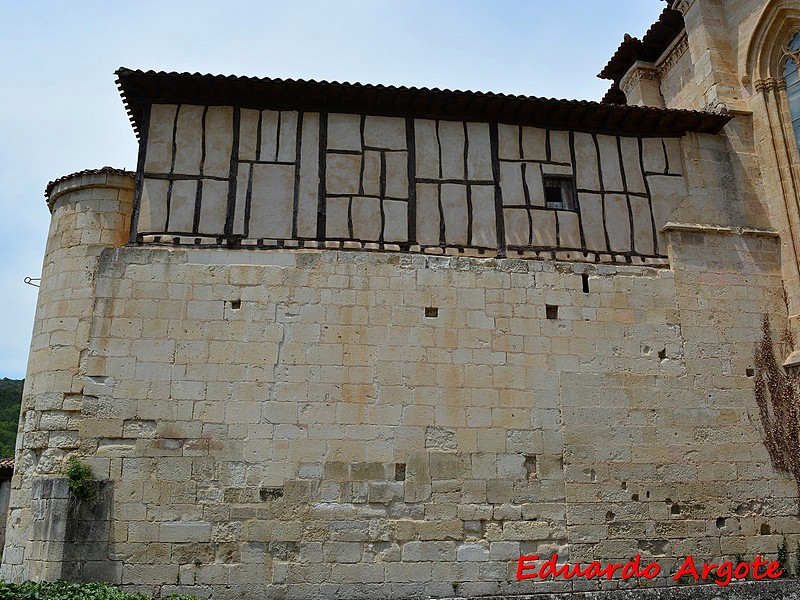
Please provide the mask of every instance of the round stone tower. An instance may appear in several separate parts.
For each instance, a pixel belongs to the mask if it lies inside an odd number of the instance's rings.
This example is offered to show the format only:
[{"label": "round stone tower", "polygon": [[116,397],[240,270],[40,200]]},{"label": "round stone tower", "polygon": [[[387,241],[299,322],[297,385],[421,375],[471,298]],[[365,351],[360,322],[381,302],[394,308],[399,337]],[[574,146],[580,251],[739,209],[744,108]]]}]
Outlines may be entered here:
[{"label": "round stone tower", "polygon": [[[96,170],[86,170],[57,179],[49,184],[45,193],[52,216],[44,259],[23,397],[7,529],[7,544],[3,557],[1,578],[8,581],[61,578],[64,551],[66,486],[53,485],[53,476],[62,473],[66,455],[80,451],[79,435],[86,381],[86,350],[95,299],[94,276],[101,253],[106,249],[124,246],[128,241],[135,174],[127,171],[106,167]],[[41,485],[49,477],[49,485]]]}]

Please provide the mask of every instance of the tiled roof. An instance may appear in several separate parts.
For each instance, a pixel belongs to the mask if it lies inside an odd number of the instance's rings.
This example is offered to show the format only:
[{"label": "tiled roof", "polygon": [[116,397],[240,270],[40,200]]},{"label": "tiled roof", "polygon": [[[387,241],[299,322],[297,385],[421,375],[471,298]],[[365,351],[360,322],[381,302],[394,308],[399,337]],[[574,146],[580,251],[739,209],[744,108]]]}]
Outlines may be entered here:
[{"label": "tiled roof", "polygon": [[0,459],[0,469],[6,469],[8,468],[13,469],[14,467],[14,458],[8,458],[4,459]]},{"label": "tiled roof", "polygon": [[106,166],[98,169],[87,169],[63,176],[49,182],[45,191],[45,197],[49,199],[51,193],[54,187],[65,180],[85,175],[104,174],[109,174],[127,176],[133,176],[136,174],[126,170],[114,168],[109,166]]},{"label": "tiled roof", "polygon": [[617,134],[668,135],[677,136],[687,132],[716,133],[727,123],[730,117],[704,112],[609,104],[580,100],[570,100],[464,91],[305,80],[279,79],[133,70],[121,67],[116,73],[118,86],[135,131],[140,136],[147,107],[154,103],[180,103],[206,105],[224,105],[258,109],[340,112],[361,114],[506,123],[556,129],[568,129]]},{"label": "tiled roof", "polygon": [[671,3],[662,12],[658,19],[648,30],[641,40],[626,34],[622,43],[604,68],[597,76],[602,79],[609,79],[619,82],[631,66],[638,60],[653,62],[658,59],[672,42],[685,27],[682,13],[671,8]]},{"label": "tiled roof", "polygon": [[627,105],[627,99],[624,92],[620,88],[618,82],[613,82],[609,89],[601,100],[601,103],[608,104],[612,104]]}]

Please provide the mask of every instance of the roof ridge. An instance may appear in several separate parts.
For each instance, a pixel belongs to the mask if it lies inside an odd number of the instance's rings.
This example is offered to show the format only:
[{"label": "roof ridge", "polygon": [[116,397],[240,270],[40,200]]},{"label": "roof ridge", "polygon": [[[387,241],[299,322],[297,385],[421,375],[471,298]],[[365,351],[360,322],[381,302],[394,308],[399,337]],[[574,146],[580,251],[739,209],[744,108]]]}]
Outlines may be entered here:
[{"label": "roof ridge", "polygon": [[117,85],[137,136],[144,122],[146,106],[155,102],[236,106],[241,108],[322,112],[338,112],[433,119],[476,121],[517,124],[555,129],[648,135],[681,135],[687,131],[717,133],[730,118],[716,113],[688,110],[606,104],[592,100],[561,99],[499,93],[355,83],[243,76],[144,71],[122,67],[116,71]]}]

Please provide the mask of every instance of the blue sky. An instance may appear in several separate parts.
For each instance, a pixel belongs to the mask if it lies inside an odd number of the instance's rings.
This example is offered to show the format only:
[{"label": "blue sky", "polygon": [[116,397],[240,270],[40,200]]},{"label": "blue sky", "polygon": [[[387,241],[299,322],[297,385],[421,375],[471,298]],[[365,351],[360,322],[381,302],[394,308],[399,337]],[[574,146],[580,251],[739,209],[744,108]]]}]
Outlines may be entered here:
[{"label": "blue sky", "polygon": [[0,0],[0,130],[0,317],[3,326],[0,347],[0,377],[24,377],[38,290],[23,283],[24,276],[39,277],[50,216],[42,195],[48,181],[79,170],[104,166],[135,169],[136,141],[114,83],[114,71],[121,66],[144,69],[313,79],[486,91],[540,96],[600,100],[609,84],[596,78],[627,32],[640,38],[664,8],[661,0],[516,0],[371,0],[240,0],[236,2],[103,1],[59,2],[52,0],[21,2]]}]

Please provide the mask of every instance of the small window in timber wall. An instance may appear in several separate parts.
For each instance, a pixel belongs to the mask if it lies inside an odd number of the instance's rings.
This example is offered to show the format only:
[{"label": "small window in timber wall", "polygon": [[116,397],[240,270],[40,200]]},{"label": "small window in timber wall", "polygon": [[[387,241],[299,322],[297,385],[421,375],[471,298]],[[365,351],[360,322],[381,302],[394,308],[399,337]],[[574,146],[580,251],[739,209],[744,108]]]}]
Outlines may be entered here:
[{"label": "small window in timber wall", "polygon": [[574,188],[572,178],[568,177],[551,176],[545,175],[543,178],[543,182],[545,198],[545,204],[547,208],[556,209],[571,209],[574,205]]}]

